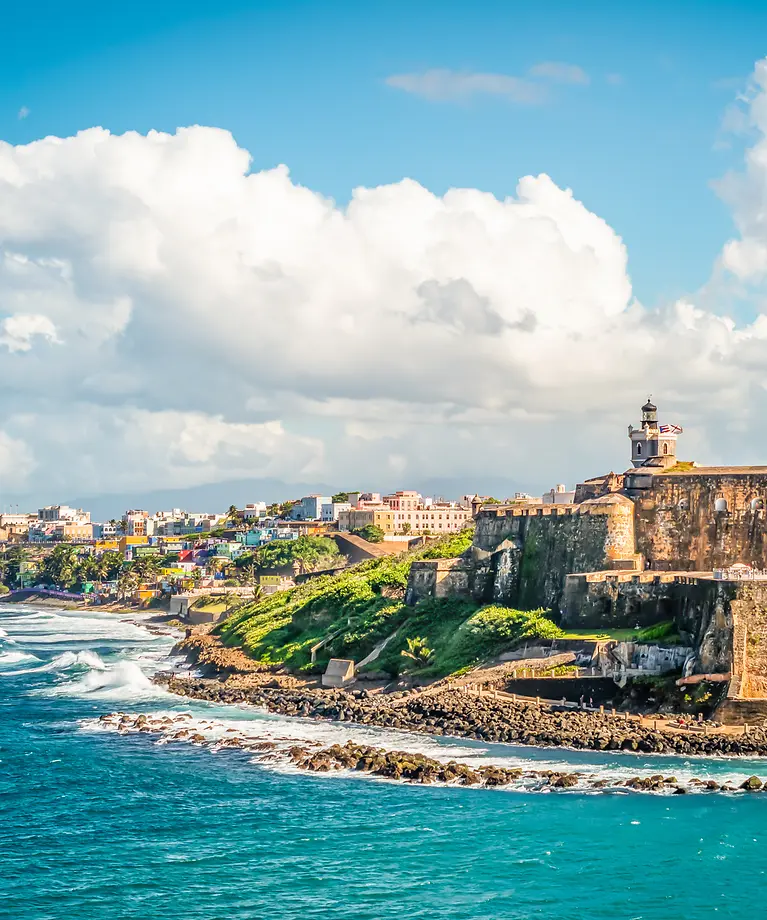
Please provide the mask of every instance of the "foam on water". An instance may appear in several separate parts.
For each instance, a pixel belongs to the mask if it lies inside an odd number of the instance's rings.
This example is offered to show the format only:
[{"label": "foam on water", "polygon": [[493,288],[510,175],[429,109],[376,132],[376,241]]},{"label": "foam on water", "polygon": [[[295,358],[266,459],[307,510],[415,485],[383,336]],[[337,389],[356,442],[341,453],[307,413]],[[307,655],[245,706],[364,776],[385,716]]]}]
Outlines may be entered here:
[{"label": "foam on water", "polygon": [[12,667],[27,661],[39,661],[40,659],[30,653],[15,651],[0,652],[0,669]]}]

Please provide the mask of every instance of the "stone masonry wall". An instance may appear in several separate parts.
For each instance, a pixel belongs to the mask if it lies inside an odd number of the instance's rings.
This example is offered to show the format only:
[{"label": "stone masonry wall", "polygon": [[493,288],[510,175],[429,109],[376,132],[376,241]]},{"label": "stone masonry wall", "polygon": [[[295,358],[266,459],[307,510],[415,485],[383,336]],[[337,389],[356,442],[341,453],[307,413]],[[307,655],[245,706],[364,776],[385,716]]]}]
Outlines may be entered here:
[{"label": "stone masonry wall", "polygon": [[475,597],[525,609],[540,607],[558,609],[567,573],[607,569],[619,560],[631,560],[634,556],[634,504],[624,496],[612,495],[605,498],[569,506],[546,506],[530,509],[500,507],[481,511],[477,518],[474,544],[472,549],[474,562],[471,589]]},{"label": "stone masonry wall", "polygon": [[[767,539],[764,532],[767,518],[767,472],[714,473],[706,474],[704,469],[701,473],[675,474],[657,474],[652,479],[652,488],[636,494],[636,527],[637,551],[643,555],[653,569],[706,571],[743,561],[760,569],[767,568]],[[718,499],[722,510],[716,510]]]}]

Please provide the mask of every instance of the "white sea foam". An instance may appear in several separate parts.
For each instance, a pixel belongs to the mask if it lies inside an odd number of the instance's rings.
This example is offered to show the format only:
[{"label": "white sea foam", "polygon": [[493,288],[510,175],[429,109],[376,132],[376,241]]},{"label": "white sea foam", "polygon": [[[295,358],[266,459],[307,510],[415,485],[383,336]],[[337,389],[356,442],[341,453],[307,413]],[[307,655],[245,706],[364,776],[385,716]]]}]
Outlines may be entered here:
[{"label": "white sea foam", "polygon": [[29,653],[18,651],[9,651],[0,653],[0,668],[4,669],[8,667],[12,667],[24,662],[39,661],[37,657]]}]

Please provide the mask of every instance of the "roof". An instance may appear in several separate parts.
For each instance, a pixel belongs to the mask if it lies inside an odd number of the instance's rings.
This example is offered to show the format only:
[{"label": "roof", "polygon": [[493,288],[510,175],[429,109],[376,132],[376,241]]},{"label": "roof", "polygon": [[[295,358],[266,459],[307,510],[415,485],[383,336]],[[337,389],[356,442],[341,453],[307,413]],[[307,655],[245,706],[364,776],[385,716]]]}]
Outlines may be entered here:
[{"label": "roof", "polygon": [[686,469],[681,469],[677,470],[672,467],[656,474],[656,475],[685,476],[709,476],[713,475],[726,476],[741,476],[758,475],[767,476],[767,466],[713,466],[709,467],[699,466]]}]

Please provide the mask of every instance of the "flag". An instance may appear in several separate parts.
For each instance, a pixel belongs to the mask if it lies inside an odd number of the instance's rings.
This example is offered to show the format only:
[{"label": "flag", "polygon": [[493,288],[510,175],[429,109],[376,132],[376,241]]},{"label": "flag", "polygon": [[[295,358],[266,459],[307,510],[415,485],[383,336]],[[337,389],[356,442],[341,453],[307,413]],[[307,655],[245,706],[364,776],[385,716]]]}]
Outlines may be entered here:
[{"label": "flag", "polygon": [[659,428],[660,433],[672,433],[677,434],[683,432],[683,427],[676,425],[660,425]]}]

